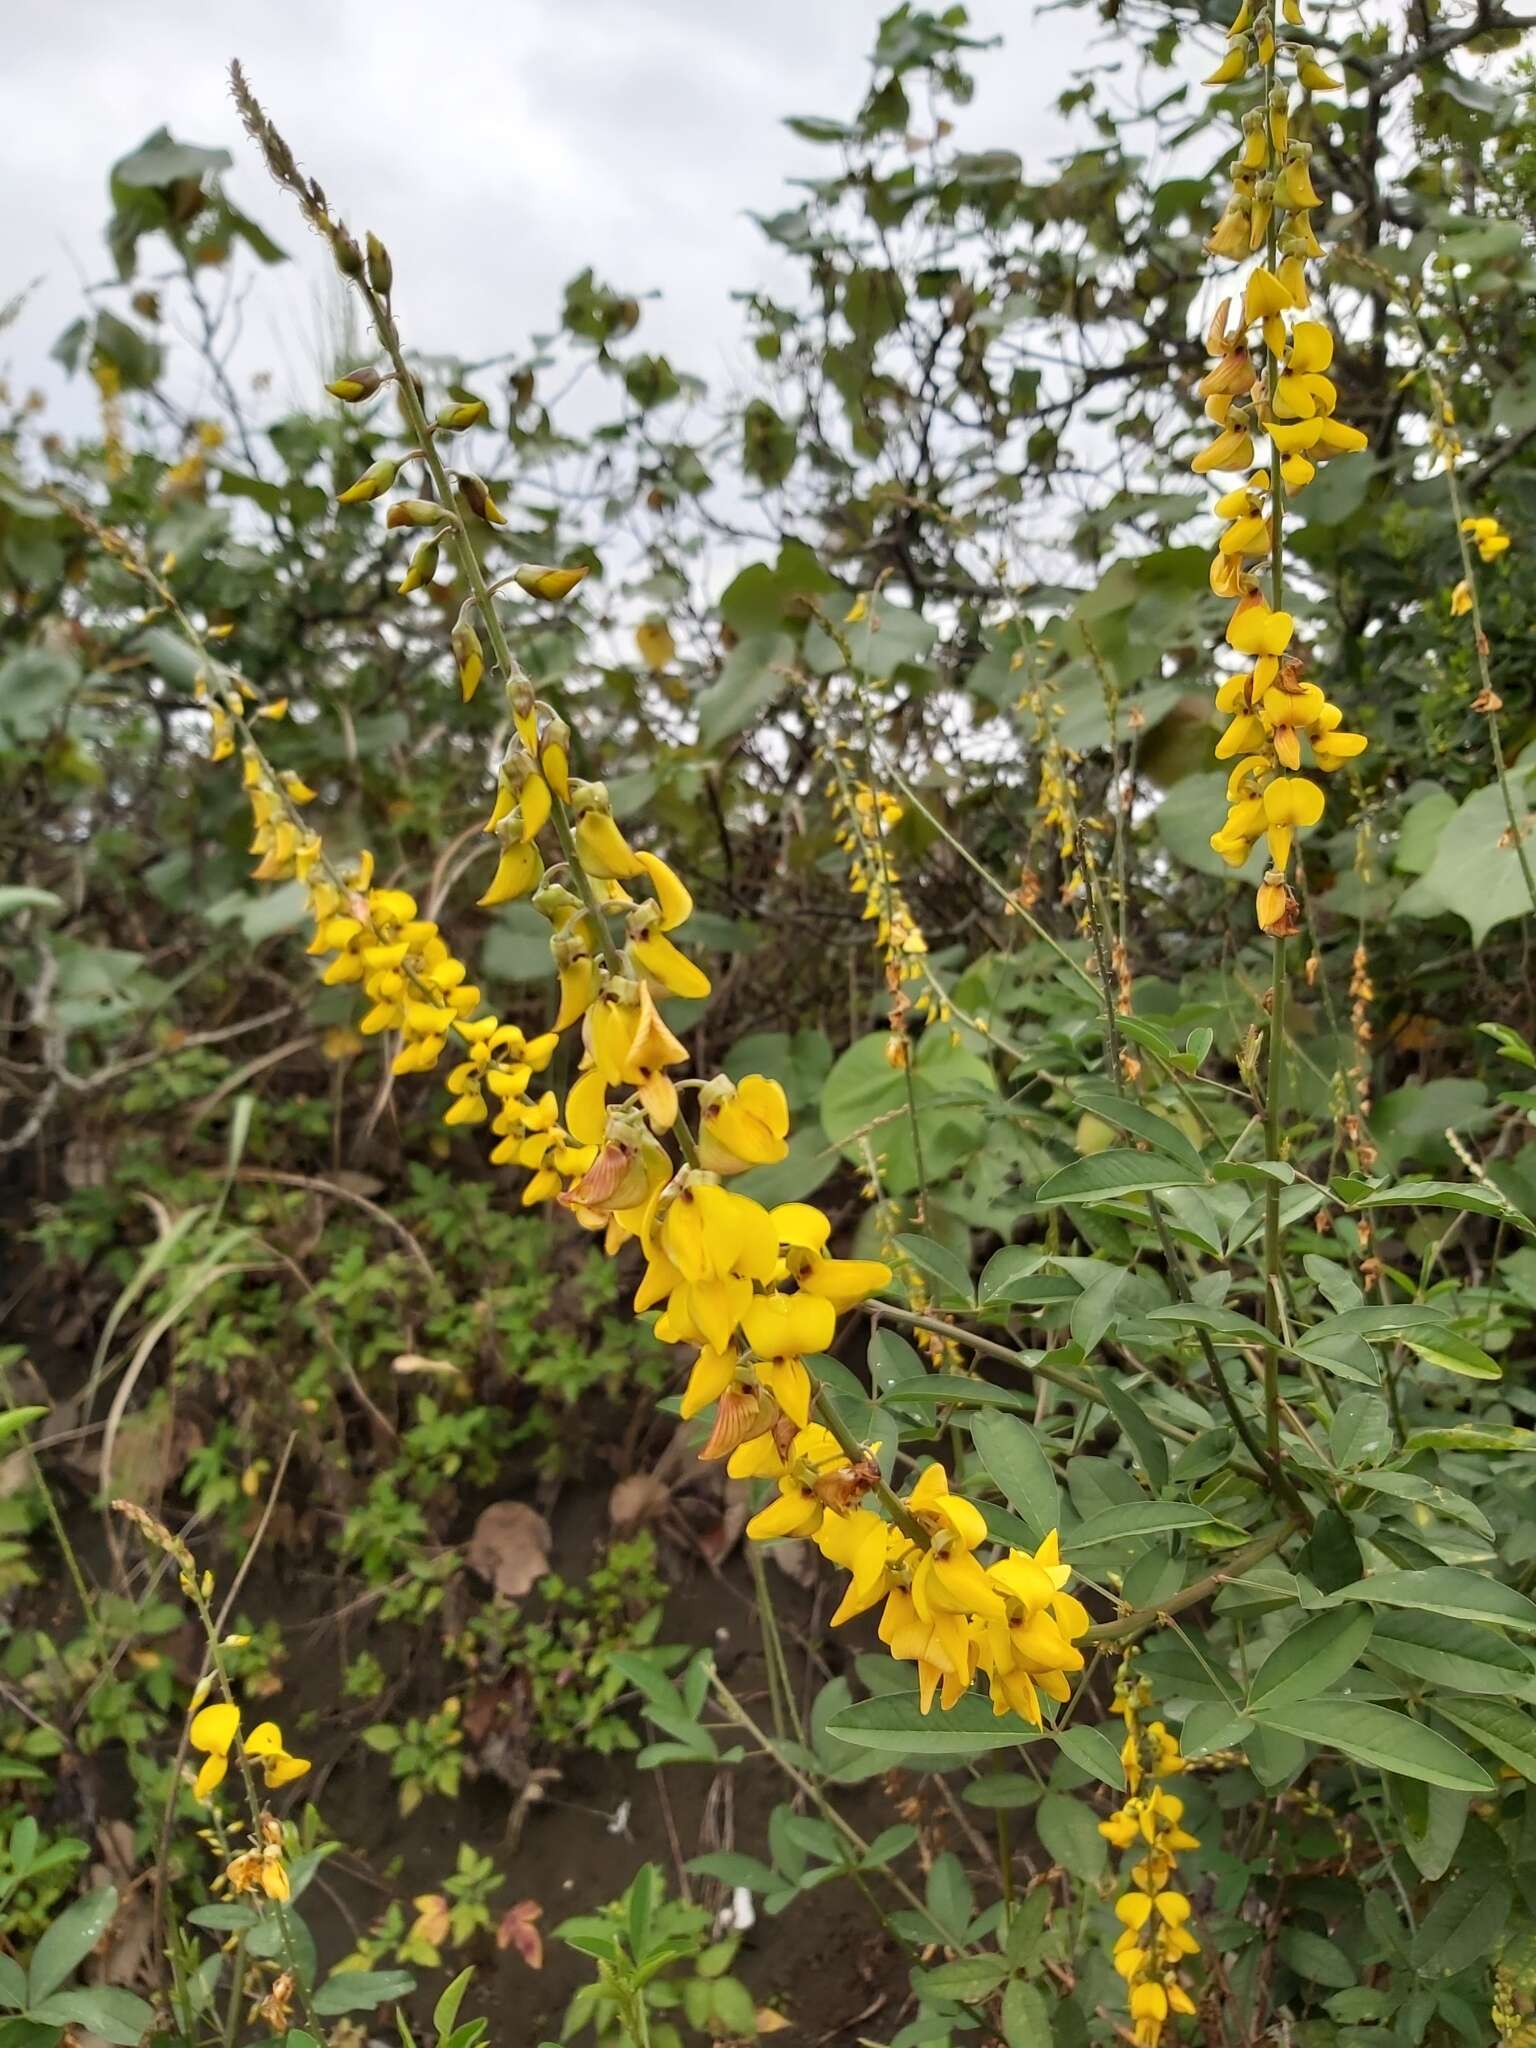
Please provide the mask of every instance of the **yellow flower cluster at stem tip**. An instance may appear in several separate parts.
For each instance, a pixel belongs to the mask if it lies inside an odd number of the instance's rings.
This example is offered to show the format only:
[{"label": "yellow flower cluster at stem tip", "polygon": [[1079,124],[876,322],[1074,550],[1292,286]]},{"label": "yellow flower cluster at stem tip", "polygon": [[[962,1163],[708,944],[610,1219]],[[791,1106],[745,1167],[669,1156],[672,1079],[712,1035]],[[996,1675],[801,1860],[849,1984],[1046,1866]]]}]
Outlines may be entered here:
[{"label": "yellow flower cluster at stem tip", "polygon": [[[1497,517],[1486,515],[1463,518],[1460,522],[1460,531],[1475,549],[1484,565],[1490,564],[1511,547],[1511,537],[1504,531]],[[1453,616],[1465,616],[1473,610],[1473,596],[1470,583],[1463,577],[1453,588],[1450,599],[1450,609]]]},{"label": "yellow flower cluster at stem tip", "polygon": [[1177,1739],[1160,1720],[1146,1718],[1152,1699],[1147,1679],[1133,1676],[1128,1657],[1117,1679],[1114,1707],[1127,1729],[1121,1752],[1129,1797],[1113,1816],[1099,1823],[1099,1831],[1117,1850],[1139,1852],[1127,1871],[1128,1885],[1114,1909],[1123,1929],[1113,1950],[1116,1970],[1125,1979],[1136,2048],[1157,2048],[1171,2014],[1193,2015],[1197,2006],[1178,1978],[1182,1962],[1199,1952],[1199,1944],[1189,1930],[1190,1898],[1175,1887],[1178,1853],[1199,1847],[1199,1840],[1182,1828],[1183,1802],[1162,1783],[1185,1770]]},{"label": "yellow flower cluster at stem tip", "polygon": [[830,1431],[814,1424],[805,1429],[771,1431],[734,1451],[727,1469],[735,1477],[776,1477],[779,1495],[746,1525],[750,1539],[810,1538],[827,1559],[850,1576],[831,1623],[834,1627],[884,1602],[877,1634],[895,1660],[917,1665],[922,1711],[928,1712],[936,1694],[946,1711],[968,1693],[976,1676],[986,1676],[996,1716],[1015,1714],[1040,1727],[1040,1692],[1061,1703],[1070,1698],[1070,1675],[1084,1667],[1076,1642],[1090,1625],[1086,1609],[1066,1590],[1070,1577],[1053,1530],[1033,1554],[1016,1550],[985,1566],[975,1553],[986,1540],[986,1523],[974,1503],[952,1491],[943,1467],[930,1463],[898,1506],[917,1536],[862,1503],[879,1481],[873,1455],[852,1466]]},{"label": "yellow flower cluster at stem tip", "polygon": [[268,1790],[277,1789],[306,1775],[310,1768],[309,1762],[285,1751],[280,1727],[273,1721],[264,1721],[242,1735],[240,1709],[232,1703],[218,1702],[199,1707],[193,1714],[188,1731],[189,1746],[203,1757],[194,1785],[194,1796],[206,1803],[227,1775],[230,1755],[237,1741],[246,1761],[260,1766]]},{"label": "yellow flower cluster at stem tip", "polygon": [[873,923],[890,1003],[887,1056],[893,1066],[905,1067],[909,1056],[908,1017],[943,1019],[944,1009],[927,976],[927,938],[903,891],[890,838],[905,816],[902,804],[892,793],[859,780],[844,764],[834,762],[837,772],[827,786],[835,823],[835,841],[848,860],[849,888],[863,903],[863,919]]},{"label": "yellow flower cluster at stem tip", "polygon": [[[1254,73],[1259,81],[1259,101],[1244,114],[1228,200],[1205,249],[1214,256],[1251,265],[1238,298],[1221,301],[1205,340],[1214,365],[1197,387],[1217,436],[1192,459],[1196,473],[1239,472],[1243,479],[1221,497],[1215,509],[1225,523],[1211,567],[1211,589],[1234,602],[1225,640],[1250,665],[1220,682],[1216,706],[1230,721],[1215,751],[1231,763],[1226,821],[1209,843],[1231,866],[1242,866],[1259,840],[1267,840],[1270,865],[1257,894],[1258,921],[1263,931],[1280,938],[1300,930],[1299,906],[1286,878],[1295,832],[1317,824],[1325,808],[1322,789],[1304,773],[1304,743],[1313,769],[1330,774],[1365,751],[1365,737],[1343,730],[1343,715],[1293,650],[1294,618],[1284,606],[1282,548],[1284,508],[1315,476],[1318,463],[1365,448],[1366,435],[1337,417],[1333,334],[1311,312],[1307,264],[1322,254],[1311,220],[1321,202],[1310,173],[1311,147],[1296,136],[1287,69],[1305,94],[1338,86],[1307,45],[1278,43],[1270,10],[1242,0],[1223,59],[1206,83],[1224,88]],[[1286,24],[1303,26],[1302,0],[1280,0]],[[1268,440],[1267,458],[1257,456],[1257,439]]]}]

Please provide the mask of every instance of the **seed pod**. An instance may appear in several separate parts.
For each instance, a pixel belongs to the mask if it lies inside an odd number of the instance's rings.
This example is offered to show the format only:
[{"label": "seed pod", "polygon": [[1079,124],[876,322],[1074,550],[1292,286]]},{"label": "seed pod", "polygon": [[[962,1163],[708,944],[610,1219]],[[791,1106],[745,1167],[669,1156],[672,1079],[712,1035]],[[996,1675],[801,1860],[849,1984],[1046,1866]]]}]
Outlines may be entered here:
[{"label": "seed pod", "polygon": [[407,527],[421,527],[441,524],[444,518],[444,508],[433,501],[418,498],[397,500],[390,506],[386,522],[388,528]]},{"label": "seed pod", "polygon": [[514,574],[514,579],[518,586],[530,594],[550,600],[559,600],[568,595],[590,573],[587,565],[564,568],[546,565],[520,564]]},{"label": "seed pod", "polygon": [[389,459],[380,459],[372,464],[345,490],[338,495],[338,502],[345,504],[365,503],[381,497],[393,484],[399,465]]},{"label": "seed pod", "polygon": [[345,373],[324,387],[330,394],[347,403],[362,402],[375,394],[386,380],[374,366],[364,366]]},{"label": "seed pod", "polygon": [[429,583],[435,574],[439,555],[438,543],[433,539],[420,544],[412,554],[406,575],[398,587],[398,594],[409,594]]},{"label": "seed pod", "polygon": [[455,479],[464,503],[472,514],[492,525],[500,526],[506,524],[505,516],[496,505],[482,479],[472,473],[456,471]]},{"label": "seed pod", "polygon": [[385,247],[371,231],[366,235],[367,263],[367,274],[369,285],[379,296],[387,298],[392,288],[393,277],[392,262]]},{"label": "seed pod", "polygon": [[445,432],[456,432],[481,423],[488,418],[488,408],[484,401],[476,400],[445,403],[435,414],[435,425]]}]

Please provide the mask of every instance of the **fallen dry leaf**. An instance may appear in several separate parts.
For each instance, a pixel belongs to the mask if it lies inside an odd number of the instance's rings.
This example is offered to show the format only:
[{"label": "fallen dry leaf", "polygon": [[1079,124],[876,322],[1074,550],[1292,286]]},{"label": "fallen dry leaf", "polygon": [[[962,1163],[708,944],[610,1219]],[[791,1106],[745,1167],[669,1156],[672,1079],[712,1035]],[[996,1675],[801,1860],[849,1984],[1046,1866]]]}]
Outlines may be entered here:
[{"label": "fallen dry leaf", "polygon": [[614,1486],[609,1498],[609,1517],[614,1526],[622,1530],[628,1530],[660,1519],[670,1505],[671,1495],[666,1485],[652,1473],[639,1473],[623,1479]]},{"label": "fallen dry leaf", "polygon": [[417,1910],[417,1917],[410,1930],[412,1939],[425,1941],[434,1948],[440,1948],[446,1943],[451,1929],[450,1910],[447,1898],[441,1894],[416,1895],[412,1902]]},{"label": "fallen dry leaf", "polygon": [[756,2028],[759,2035],[785,2030],[791,2027],[793,2023],[782,2014],[769,2007],[763,2006],[757,2009],[755,2015]]},{"label": "fallen dry leaf", "polygon": [[496,1942],[499,1949],[515,1947],[520,1957],[530,1969],[541,1970],[543,1959],[543,1940],[537,1925],[542,1916],[542,1906],[534,1899],[524,1899],[511,1907],[503,1917],[496,1931]]},{"label": "fallen dry leaf", "polygon": [[517,1501],[492,1502],[480,1515],[465,1553],[468,1565],[507,1599],[523,1598],[548,1571],[551,1531],[543,1516],[531,1506]]}]

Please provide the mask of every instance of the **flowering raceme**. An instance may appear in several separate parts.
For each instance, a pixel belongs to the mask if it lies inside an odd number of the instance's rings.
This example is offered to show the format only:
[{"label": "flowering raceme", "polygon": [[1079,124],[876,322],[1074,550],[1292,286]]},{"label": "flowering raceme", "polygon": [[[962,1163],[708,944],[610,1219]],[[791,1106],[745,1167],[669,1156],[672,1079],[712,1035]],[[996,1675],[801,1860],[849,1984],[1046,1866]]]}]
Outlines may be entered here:
[{"label": "flowering raceme", "polygon": [[[774,1481],[775,1493],[748,1526],[753,1539],[810,1538],[851,1575],[837,1620],[884,1600],[879,1634],[896,1658],[917,1664],[922,1701],[951,1705],[985,1675],[996,1711],[1040,1722],[1039,1693],[1064,1701],[1089,1617],[1069,1592],[1054,1532],[1038,1551],[982,1563],[983,1516],[931,1465],[902,1501],[886,1486],[872,1448],[854,1443],[822,1390],[812,1362],[833,1346],[838,1320],[892,1283],[886,1262],[829,1256],[830,1219],[805,1202],[768,1207],[729,1185],[734,1176],[788,1156],[790,1115],[782,1086],[766,1074],[680,1079],[688,1054],[663,1014],[669,1001],[709,996],[709,976],[679,945],[694,905],[688,886],[657,853],[630,845],[603,783],[569,774],[570,730],[538,696],[508,646],[494,596],[506,582],[552,602],[570,594],[586,571],[524,564],[488,585],[470,531],[506,523],[481,479],[444,469],[436,442],[481,415],[461,401],[429,417],[394,342],[391,316],[370,293],[369,308],[394,366],[354,370],[327,387],[345,403],[365,402],[393,382],[416,446],[397,462],[381,458],[341,495],[351,505],[383,501],[406,463],[424,464],[423,495],[393,501],[385,525],[430,530],[413,554],[402,591],[426,590],[447,541],[469,588],[451,639],[462,695],[468,702],[490,669],[502,680],[510,729],[484,828],[496,860],[481,906],[526,899],[546,924],[559,1002],[549,1029],[532,1036],[483,1009],[466,967],[406,890],[377,884],[368,853],[338,869],[303,814],[315,793],[292,773],[275,770],[255,736],[253,695],[232,670],[208,657],[203,691],[219,756],[241,749],[259,878],[304,885],[327,985],[358,984],[367,1000],[359,1031],[391,1037],[394,1073],[427,1072],[449,1057],[447,1125],[488,1127],[491,1163],[525,1170],[524,1203],[555,1199],[613,1255],[632,1241],[644,1258],[634,1309],[656,1311],[656,1335],[693,1351],[682,1412],[710,1418],[702,1456],[727,1460],[732,1476]],[[838,762],[841,837],[885,957],[893,1001],[893,1041],[904,1032],[911,978],[926,979],[925,941],[902,896],[884,836],[900,815],[893,798],[845,778]],[[168,588],[141,569],[196,641]],[[541,1086],[559,1054],[567,1086]]]},{"label": "flowering raceme", "polygon": [[[1284,65],[1307,94],[1338,85],[1306,45],[1277,44],[1271,15],[1242,0],[1223,60],[1206,83],[1226,87],[1254,73],[1261,82],[1259,103],[1245,112],[1228,201],[1205,247],[1213,255],[1252,264],[1237,300],[1222,300],[1205,340],[1213,366],[1197,387],[1217,436],[1191,462],[1197,474],[1237,472],[1241,478],[1215,505],[1225,523],[1211,567],[1211,589],[1234,603],[1225,640],[1247,666],[1221,683],[1216,706],[1230,721],[1217,748],[1218,759],[1232,760],[1226,821],[1209,842],[1228,864],[1241,867],[1262,838],[1270,863],[1256,900],[1260,927],[1277,938],[1299,930],[1299,909],[1286,876],[1296,832],[1321,820],[1324,792],[1302,769],[1333,773],[1366,750],[1365,737],[1343,729],[1343,712],[1307,674],[1305,658],[1293,648],[1294,619],[1283,603],[1282,525],[1287,504],[1312,481],[1321,462],[1365,448],[1366,435],[1336,417],[1332,333],[1311,311],[1306,264],[1322,253],[1310,221],[1321,201],[1310,176],[1311,146],[1294,136],[1291,91],[1280,75]],[[1283,0],[1286,22],[1301,25],[1301,0]],[[1267,460],[1256,453],[1260,439],[1268,441]]]},{"label": "flowering raceme", "polygon": [[1178,1975],[1182,1962],[1199,1953],[1199,1944],[1187,1928],[1191,1910],[1189,1897],[1174,1887],[1179,1853],[1200,1847],[1198,1839],[1182,1828],[1183,1801],[1164,1789],[1164,1781],[1185,1770],[1178,1740],[1160,1721],[1145,1718],[1152,1699],[1147,1680],[1132,1677],[1128,1659],[1117,1681],[1114,1706],[1127,1728],[1121,1754],[1129,1797],[1115,1814],[1099,1824],[1099,1831],[1116,1849],[1141,1852],[1128,1871],[1129,1885],[1114,1908],[1123,1929],[1113,1950],[1116,1969],[1126,1982],[1136,2048],[1156,2048],[1170,2014],[1192,2015],[1197,2008]]}]

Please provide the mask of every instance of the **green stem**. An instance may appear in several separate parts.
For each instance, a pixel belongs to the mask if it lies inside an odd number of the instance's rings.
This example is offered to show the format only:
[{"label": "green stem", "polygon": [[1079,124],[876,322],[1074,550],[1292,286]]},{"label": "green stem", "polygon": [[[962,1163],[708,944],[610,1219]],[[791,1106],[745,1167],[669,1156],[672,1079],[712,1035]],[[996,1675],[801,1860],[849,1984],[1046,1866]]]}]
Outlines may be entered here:
[{"label": "green stem", "polygon": [[1091,1626],[1079,1640],[1091,1644],[1131,1641],[1159,1624],[1164,1617],[1184,1611],[1242,1577],[1257,1564],[1277,1551],[1287,1538],[1302,1525],[1292,1517],[1234,1553],[1224,1563],[1159,1604],[1128,1611],[1117,1620]]},{"label": "green stem", "polygon": [[[1273,971],[1269,1033],[1269,1050],[1265,1086],[1265,1137],[1267,1157],[1274,1162],[1280,1159],[1282,1109],[1283,1105],[1286,980],[1286,939],[1277,936],[1273,942]],[[1265,1192],[1263,1253],[1264,1259],[1266,1328],[1273,1334],[1281,1334],[1282,1249],[1280,1219],[1281,1185],[1271,1178]],[[1270,1346],[1264,1353],[1264,1395],[1267,1450],[1271,1462],[1279,1459],[1278,1351]]]}]

